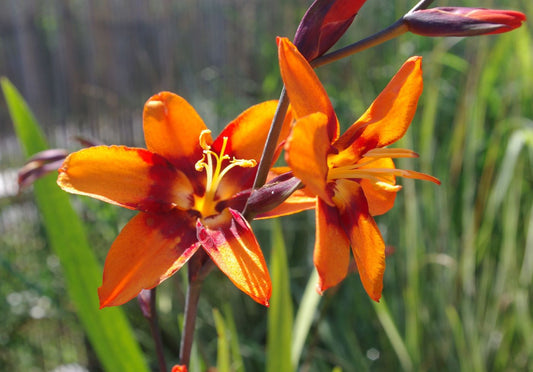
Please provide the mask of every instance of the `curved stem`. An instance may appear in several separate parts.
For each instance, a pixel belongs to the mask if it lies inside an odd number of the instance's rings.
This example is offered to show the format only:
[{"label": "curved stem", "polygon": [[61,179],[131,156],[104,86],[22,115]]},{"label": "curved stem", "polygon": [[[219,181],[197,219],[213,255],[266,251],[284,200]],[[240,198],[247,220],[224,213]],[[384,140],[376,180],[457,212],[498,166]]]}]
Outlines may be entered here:
[{"label": "curved stem", "polygon": [[180,347],[180,363],[188,367],[189,367],[191,353],[197,312],[197,308],[201,290],[202,280],[198,280],[195,278],[189,281],[186,298],[184,322],[182,336]]},{"label": "curved stem", "polygon": [[160,330],[159,330],[157,310],[156,305],[156,288],[151,289],[150,304],[150,314],[151,312],[150,323],[151,333],[154,340],[158,361],[160,372],[166,372],[167,370],[166,363],[163,350],[163,347]]},{"label": "curved stem", "polygon": [[402,18],[385,29],[373,35],[334,52],[327,54],[312,61],[311,66],[315,68],[338,60],[380,44],[392,39],[409,31],[407,27],[404,23]]},{"label": "curved stem", "polygon": [[[257,189],[263,186],[266,182],[269,170],[272,164],[279,137],[288,108],[289,102],[286,92],[285,87],[283,87],[280,96],[275,114],[271,126],[265,145],[254,182],[253,189]],[[247,208],[245,207],[242,214],[247,218]]]},{"label": "curved stem", "polygon": [[[309,64],[315,68],[330,63],[380,44],[408,32],[407,26],[403,23],[403,18],[401,18],[385,29],[377,33],[346,47],[325,55],[314,60]],[[284,119],[289,105],[289,101],[284,87],[283,87],[276,112],[273,119],[270,130],[258,168],[257,174],[254,182],[253,189],[257,189],[261,187],[265,184],[268,174],[275,152]],[[415,11],[427,8],[435,0],[420,0],[407,14],[411,13]],[[248,218],[246,205],[243,211],[243,215]]]}]

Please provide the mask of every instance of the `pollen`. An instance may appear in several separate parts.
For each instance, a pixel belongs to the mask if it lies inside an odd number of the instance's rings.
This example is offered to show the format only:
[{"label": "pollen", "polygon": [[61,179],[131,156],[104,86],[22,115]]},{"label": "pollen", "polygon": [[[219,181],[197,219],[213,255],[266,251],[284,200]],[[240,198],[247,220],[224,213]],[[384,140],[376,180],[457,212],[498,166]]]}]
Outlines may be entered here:
[{"label": "pollen", "polygon": [[[206,190],[204,196],[197,201],[197,206],[200,213],[205,217],[209,216],[215,213],[215,206],[216,192],[223,177],[233,168],[237,166],[247,168],[255,167],[258,163],[253,159],[243,159],[231,158],[226,152],[228,141],[228,137],[223,137],[222,145],[219,153],[214,152],[211,146],[206,143],[211,130],[203,130],[199,137],[199,144],[203,150],[202,158],[195,163],[195,169],[200,172],[205,170],[206,174]],[[226,164],[222,164],[226,161]]]}]

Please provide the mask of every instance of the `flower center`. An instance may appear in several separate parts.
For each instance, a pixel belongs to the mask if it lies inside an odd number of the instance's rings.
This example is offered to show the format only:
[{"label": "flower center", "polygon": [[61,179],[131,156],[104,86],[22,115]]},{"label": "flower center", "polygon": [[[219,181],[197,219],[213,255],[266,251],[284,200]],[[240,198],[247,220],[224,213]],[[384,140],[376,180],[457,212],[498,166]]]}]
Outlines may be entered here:
[{"label": "flower center", "polygon": [[[206,178],[205,193],[203,197],[197,198],[195,205],[197,209],[203,217],[208,217],[218,213],[215,208],[216,204],[216,198],[217,190],[223,177],[233,168],[237,166],[248,168],[257,166],[257,162],[251,158],[251,160],[231,158],[228,154],[225,154],[228,140],[228,137],[223,137],[223,142],[219,155],[211,150],[211,146],[207,144],[207,138],[211,132],[210,130],[203,130],[200,135],[199,139],[199,143],[203,150],[203,157],[195,165],[195,169],[200,172],[205,170],[206,174]],[[227,160],[229,160],[225,166],[222,164]]]}]

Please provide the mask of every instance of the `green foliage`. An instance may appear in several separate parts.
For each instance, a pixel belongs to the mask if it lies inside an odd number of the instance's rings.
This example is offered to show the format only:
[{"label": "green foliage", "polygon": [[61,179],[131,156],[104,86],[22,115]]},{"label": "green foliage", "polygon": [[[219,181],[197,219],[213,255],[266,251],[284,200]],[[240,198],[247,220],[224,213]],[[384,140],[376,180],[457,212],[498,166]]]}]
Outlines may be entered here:
[{"label": "green foliage", "polygon": [[[372,303],[363,290],[357,274],[351,273],[340,286],[329,289],[321,298],[314,290],[316,279],[312,263],[314,236],[314,213],[308,212],[281,219],[283,235],[277,224],[254,221],[254,228],[265,250],[274,283],[274,291],[270,309],[266,310],[246,298],[221,274],[214,271],[206,280],[201,303],[191,371],[199,371],[218,364],[215,357],[219,351],[221,366],[229,352],[230,370],[260,371],[282,363],[289,370],[316,371],[380,371],[393,370],[434,371],[445,370],[472,371],[531,370],[533,366],[533,212],[532,180],[533,158],[532,120],[533,116],[533,55],[531,26],[527,24],[508,34],[461,39],[429,38],[407,35],[355,56],[317,70],[331,96],[343,127],[353,123],[371,102],[406,58],[414,54],[422,55],[425,87],[415,119],[399,147],[412,148],[421,158],[397,162],[399,167],[430,173],[442,180],[442,186],[404,180],[394,208],[387,214],[376,218],[386,242],[394,253],[387,258],[384,291],[386,302]],[[224,107],[220,117],[231,117],[257,96],[277,99],[279,83],[273,37],[263,35],[258,25],[253,42],[256,54],[255,87],[262,86],[264,90],[251,96],[235,97],[229,89],[222,89],[225,98],[209,105]],[[408,2],[369,1],[341,43],[355,41],[384,27],[412,4]],[[99,223],[88,226],[95,238],[111,241],[117,228],[106,213],[112,206],[92,206]],[[161,319],[168,353],[176,356],[177,343],[176,315]],[[523,11],[531,18],[533,3],[529,0],[514,1],[500,0],[489,5],[498,8],[512,8]],[[180,278],[165,283],[174,302],[174,313],[184,308],[179,299]],[[298,12],[293,10],[286,22],[295,27],[306,3],[298,2]],[[269,18],[259,20],[261,26],[281,17],[264,9]],[[97,284],[92,283],[82,294],[94,296]],[[53,223],[59,217],[47,215],[43,221]],[[463,6],[489,6],[478,2],[470,1]],[[224,310],[213,316],[212,307]],[[2,256],[4,267],[9,267],[9,260]],[[61,232],[70,234],[73,227]]]},{"label": "green foliage", "polygon": [[273,289],[268,314],[267,359],[266,372],[286,371],[293,371],[291,361],[291,350],[293,319],[293,308],[291,296],[290,285],[289,269],[283,235],[279,221],[272,222],[273,234],[272,253],[270,261],[270,268]]},{"label": "green foliage", "polygon": [[[69,295],[75,307],[89,339],[101,362],[107,371],[148,370],[134,336],[121,308],[99,310],[99,303],[96,292],[97,286],[101,279],[101,269],[89,245],[81,222],[70,205],[67,195],[57,187],[54,175],[50,175],[36,182],[34,188],[35,200],[41,213],[49,244],[60,260]],[[46,141],[35,119],[24,101],[16,89],[7,79],[3,78],[0,83],[20,142],[27,157],[37,152],[47,149]]]}]

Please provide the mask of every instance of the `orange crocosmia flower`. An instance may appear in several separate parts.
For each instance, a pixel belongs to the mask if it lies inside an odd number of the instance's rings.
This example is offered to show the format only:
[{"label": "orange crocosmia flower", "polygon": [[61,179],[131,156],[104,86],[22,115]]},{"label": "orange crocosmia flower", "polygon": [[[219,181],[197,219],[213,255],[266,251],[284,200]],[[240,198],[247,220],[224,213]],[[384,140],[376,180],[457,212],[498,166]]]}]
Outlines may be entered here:
[{"label": "orange crocosmia flower", "polygon": [[288,39],[280,38],[278,42],[281,73],[296,120],[285,147],[286,159],[294,174],[306,185],[306,189],[318,197],[316,203],[316,240],[314,252],[314,261],[319,277],[318,289],[319,293],[343,280],[348,271],[351,247],[362,283],[369,296],[376,301],[380,300],[385,266],[385,245],[373,216],[387,212],[393,205],[397,191],[402,187],[396,184],[395,176],[427,180],[440,184],[437,179],[428,175],[408,170],[395,169],[392,158],[417,157],[411,150],[386,148],[404,135],[414,115],[422,87],[421,57],[412,57],[407,61],[369,108],[343,135],[339,137],[339,125],[330,100],[312,68]]},{"label": "orange crocosmia flower", "polygon": [[[152,288],[178,271],[201,246],[237,287],[261,304],[267,305],[271,292],[271,282],[262,252],[248,223],[241,214],[245,202],[232,196],[252,186],[261,152],[277,105],[277,101],[269,101],[249,108],[228,125],[213,142],[210,132],[195,110],[180,96],[167,92],[162,92],[150,98],[144,106],[143,124],[147,149],[118,146],[95,146],[70,154],[59,170],[58,184],[64,191],[85,195],[140,212],[123,229],[112,245],[105,262],[103,280],[99,293],[101,307],[120,305],[135,297],[142,289]],[[290,119],[288,115],[281,138],[285,138],[288,134]]]}]

